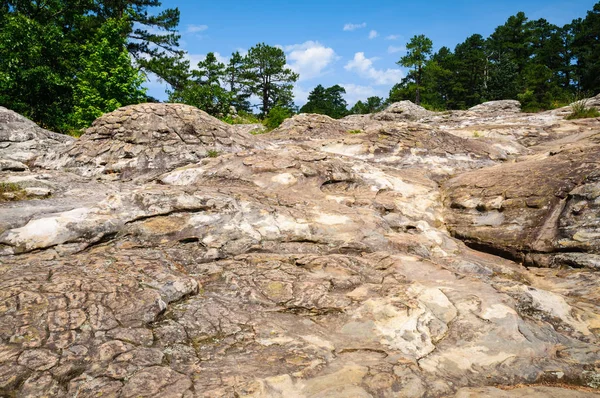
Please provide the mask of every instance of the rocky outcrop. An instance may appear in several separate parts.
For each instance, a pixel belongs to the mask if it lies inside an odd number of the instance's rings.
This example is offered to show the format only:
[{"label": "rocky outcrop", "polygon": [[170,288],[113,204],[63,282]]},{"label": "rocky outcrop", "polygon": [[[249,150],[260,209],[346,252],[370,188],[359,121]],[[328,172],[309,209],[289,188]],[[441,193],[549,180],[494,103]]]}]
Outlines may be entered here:
[{"label": "rocky outcrop", "polygon": [[40,155],[44,154],[52,150],[57,150],[61,144],[73,143],[74,139],[68,136],[54,133],[39,127],[32,121],[10,110],[0,106],[0,171],[21,171],[27,168],[26,164],[30,162]]},{"label": "rocky outcrop", "polygon": [[380,121],[396,121],[409,120],[416,121],[420,119],[426,118],[434,115],[434,112],[429,111],[424,108],[409,101],[401,101],[392,104],[383,111],[372,115],[372,119]]},{"label": "rocky outcrop", "polygon": [[507,164],[463,174],[449,181],[444,187],[449,209],[446,221],[452,232],[474,245],[508,255],[512,258],[532,264],[557,266],[566,264],[580,267],[589,266],[597,268],[600,251],[600,220],[597,216],[598,210],[597,200],[600,196],[600,145],[600,135],[595,135],[572,145],[536,155],[517,163]]},{"label": "rocky outcrop", "polygon": [[483,103],[470,108],[469,111],[472,112],[487,114],[506,113],[517,113],[521,111],[521,105],[519,101],[513,100],[500,100],[498,101],[492,101]]},{"label": "rocky outcrop", "polygon": [[326,115],[314,114],[299,114],[287,119],[276,129],[269,133],[269,137],[273,139],[293,140],[298,141],[317,139],[324,139],[347,134],[347,131],[341,126],[340,122]]},{"label": "rocky outcrop", "polygon": [[[596,395],[600,384],[600,299],[598,263],[597,121],[561,121],[556,113],[537,115],[475,112],[435,113],[419,122],[373,120],[372,115],[337,120],[301,114],[269,134],[252,136],[248,127],[227,126],[190,107],[159,104],[128,107],[100,118],[82,138],[65,150],[59,147],[25,169],[8,166],[0,174],[0,182],[26,188],[47,187],[51,195],[0,203],[0,396],[237,397],[497,397],[549,396],[581,398]],[[554,266],[529,269],[516,261],[535,257],[535,264]]]},{"label": "rocky outcrop", "polygon": [[252,146],[253,136],[245,132],[229,128],[226,124],[196,108],[181,104],[142,104],[124,107],[107,114],[96,120],[93,124],[75,144],[66,150],[56,154],[52,153],[37,163],[41,166],[62,169],[66,168],[84,176],[103,175],[110,175],[125,179],[140,175],[155,175],[178,166],[196,162],[205,157],[216,156],[220,153],[233,152]]}]

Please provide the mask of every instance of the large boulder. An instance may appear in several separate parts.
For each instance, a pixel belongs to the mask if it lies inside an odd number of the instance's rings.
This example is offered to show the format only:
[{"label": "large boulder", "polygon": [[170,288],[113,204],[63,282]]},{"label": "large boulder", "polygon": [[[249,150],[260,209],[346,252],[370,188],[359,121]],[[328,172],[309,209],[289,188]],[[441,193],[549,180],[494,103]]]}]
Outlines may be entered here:
[{"label": "large boulder", "polygon": [[112,175],[127,178],[138,175],[154,175],[187,164],[196,162],[205,157],[217,156],[221,153],[238,151],[253,146],[254,137],[246,132],[233,129],[228,125],[194,107],[181,104],[152,103],[127,106],[98,118],[79,140],[67,150],[44,157],[38,164],[45,167],[57,169],[66,168],[85,176],[98,175]]},{"label": "large boulder", "polygon": [[22,163],[30,162],[38,156],[47,153],[52,150],[56,150],[58,146],[75,141],[72,137],[51,132],[38,126],[32,121],[22,116],[11,110],[0,106],[0,170],[8,170],[23,169]]},{"label": "large boulder", "polygon": [[515,100],[499,100],[495,101],[491,101],[480,104],[470,108],[469,111],[484,114],[511,113],[519,113],[521,110],[521,105],[519,101]]},{"label": "large boulder", "polygon": [[540,154],[519,162],[506,164],[465,173],[447,182],[444,187],[448,212],[446,222],[450,230],[457,236],[475,246],[506,255],[518,260],[540,265],[559,265],[563,263],[600,268],[600,221],[597,216],[599,208],[600,184],[600,134],[577,145]]},{"label": "large boulder", "polygon": [[269,138],[275,139],[300,141],[307,140],[330,138],[346,134],[347,133],[338,120],[332,118],[328,116],[319,114],[299,114],[287,119],[277,128],[268,134]]},{"label": "large boulder", "polygon": [[390,106],[383,111],[372,115],[372,119],[380,121],[396,121],[411,120],[415,121],[435,115],[435,112],[430,111],[410,101],[406,100],[391,104]]}]

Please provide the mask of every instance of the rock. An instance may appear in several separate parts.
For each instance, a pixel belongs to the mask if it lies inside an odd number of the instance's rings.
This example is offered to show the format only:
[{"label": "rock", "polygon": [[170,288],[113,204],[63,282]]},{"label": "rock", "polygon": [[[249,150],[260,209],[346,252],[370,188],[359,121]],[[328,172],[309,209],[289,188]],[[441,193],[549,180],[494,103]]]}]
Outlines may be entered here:
[{"label": "rock", "polygon": [[519,113],[521,110],[521,105],[519,101],[515,100],[501,100],[497,101],[491,101],[480,104],[473,107],[469,108],[469,112],[473,112],[486,114],[505,113]]},{"label": "rock", "polygon": [[226,124],[196,108],[181,104],[171,104],[154,103],[128,106],[107,114],[96,120],[80,139],[69,148],[56,154],[51,154],[38,161],[37,166],[55,169],[67,168],[84,176],[113,175],[123,179],[131,178],[142,175],[156,175],[179,166],[196,162],[203,158],[229,152],[234,152],[252,145],[253,139],[251,135],[231,129]]},{"label": "rock", "polygon": [[1,181],[31,195],[0,203],[0,396],[322,397],[589,396],[600,389],[600,297],[598,120],[566,121],[557,113],[523,114],[505,109],[435,113],[401,104],[394,116],[360,115],[337,120],[317,115],[297,115],[269,134],[250,136],[248,126],[228,126],[193,108],[175,104],[142,104],[105,115],[79,140],[66,149],[58,145],[24,169],[16,164],[0,172]]},{"label": "rock", "polygon": [[346,135],[347,131],[341,126],[340,122],[326,115],[314,114],[299,114],[285,120],[279,127],[268,134],[270,138],[288,140],[307,140],[328,138]]},{"label": "rock", "polygon": [[50,189],[38,187],[29,187],[24,189],[25,193],[30,197],[47,197],[49,196],[53,193]]},{"label": "rock", "polygon": [[496,398],[518,398],[516,397],[541,398],[593,398],[599,396],[596,393],[583,391],[578,391],[573,389],[557,388],[539,386],[535,387],[526,387],[514,389],[504,390],[492,387],[480,388],[462,388],[455,396],[455,398],[481,398],[485,397]]},{"label": "rock", "polygon": [[415,121],[435,115],[434,112],[429,111],[424,108],[409,101],[401,101],[392,104],[383,111],[372,115],[372,119],[382,121],[395,121],[410,120]]},{"label": "rock", "polygon": [[31,161],[37,157],[46,153],[51,149],[57,149],[62,145],[71,143],[75,141],[73,138],[62,134],[57,134],[41,128],[28,119],[6,108],[0,106],[0,170],[5,170],[24,171],[22,163],[26,163]]},{"label": "rock", "polygon": [[[598,171],[600,164],[600,137],[596,136],[572,147],[542,154],[520,162],[465,173],[447,182],[444,187],[448,210],[447,224],[452,232],[473,245],[508,255],[512,258],[532,264],[551,265],[568,264],[582,266],[595,263],[591,258],[588,262],[580,253],[600,254],[600,221],[596,216],[598,209],[596,198],[600,197],[600,175]],[[576,255],[567,256],[566,252],[572,252]]]},{"label": "rock", "polygon": [[28,171],[29,167],[26,165],[20,162],[8,159],[0,159],[0,171]]}]

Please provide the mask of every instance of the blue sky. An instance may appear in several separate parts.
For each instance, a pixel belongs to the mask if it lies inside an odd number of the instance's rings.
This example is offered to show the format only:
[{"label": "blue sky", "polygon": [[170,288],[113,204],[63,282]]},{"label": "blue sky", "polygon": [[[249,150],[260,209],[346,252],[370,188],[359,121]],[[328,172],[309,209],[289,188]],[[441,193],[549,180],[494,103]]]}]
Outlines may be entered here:
[{"label": "blue sky", "polygon": [[[472,34],[478,33],[486,37],[510,16],[522,10],[531,19],[544,18],[557,25],[563,25],[585,15],[598,0],[440,0],[418,1],[385,0],[355,1],[306,0],[294,2],[269,0],[265,1],[218,0],[210,2],[186,0],[163,0],[163,7],[178,7],[181,12],[180,31],[182,48],[187,51],[194,66],[208,52],[215,52],[224,61],[236,50],[242,52],[260,42],[280,46],[285,50],[289,66],[300,74],[300,79],[295,88],[295,101],[297,105],[305,104],[307,94],[319,83],[326,87],[336,84],[344,86],[347,92],[346,99],[350,105],[373,94],[386,98],[390,88],[404,76],[407,71],[395,64],[404,53],[405,43],[415,34],[424,34],[433,40],[435,51],[444,45],[453,48]],[[154,81],[147,83],[150,95],[165,101],[164,84]]]}]

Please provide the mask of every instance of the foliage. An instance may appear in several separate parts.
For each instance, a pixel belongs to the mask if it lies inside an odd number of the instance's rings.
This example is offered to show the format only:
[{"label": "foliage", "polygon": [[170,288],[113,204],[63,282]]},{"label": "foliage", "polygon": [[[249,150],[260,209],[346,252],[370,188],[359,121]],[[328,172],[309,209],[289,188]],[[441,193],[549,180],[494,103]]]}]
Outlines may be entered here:
[{"label": "foliage", "polygon": [[264,121],[264,125],[270,130],[274,129],[278,127],[282,124],[284,120],[292,116],[292,112],[286,107],[278,106],[274,106],[276,107],[271,108],[265,120]]},{"label": "foliage", "polygon": [[4,201],[21,200],[26,199],[27,195],[26,191],[18,184],[14,183],[0,182],[0,202]]},{"label": "foliage", "polygon": [[385,104],[382,98],[377,96],[373,96],[368,98],[365,102],[359,100],[350,110],[350,114],[368,114],[375,113],[381,111],[385,108]]},{"label": "foliage", "polygon": [[214,53],[209,52],[204,60],[200,61],[197,65],[197,69],[186,72],[189,77],[180,87],[175,89],[169,93],[169,102],[179,102],[194,106],[214,116],[220,116],[228,114],[231,101],[231,93],[221,86],[221,82],[226,73],[225,65],[218,61]]},{"label": "foliage", "polygon": [[345,89],[339,85],[335,85],[326,89],[321,85],[317,85],[309,94],[307,103],[300,109],[300,113],[313,113],[326,115],[336,119],[342,118],[348,114],[347,104],[342,95],[346,93]]},{"label": "foliage", "polygon": [[[26,116],[42,126],[56,131],[69,132],[85,126],[94,115],[111,110],[118,105],[147,100],[140,89],[140,77],[138,69],[166,78],[179,70],[172,66],[184,55],[176,48],[179,36],[175,33],[179,19],[178,9],[167,9],[154,13],[148,11],[162,5],[158,0],[87,0],[69,1],[5,0],[0,7],[0,104]],[[106,87],[99,83],[107,76]]]},{"label": "foliage", "polygon": [[571,106],[572,113],[565,118],[571,120],[573,119],[592,118],[600,117],[600,112],[595,108],[587,106],[587,100],[581,100],[574,102]]},{"label": "foliage", "polygon": [[407,50],[407,54],[400,59],[399,64],[405,67],[414,67],[412,76],[416,85],[415,96],[415,103],[419,106],[421,102],[420,89],[423,73],[423,68],[431,55],[433,44],[431,40],[424,35],[415,35],[406,46]]},{"label": "foliage", "polygon": [[356,135],[354,134],[359,134],[363,133],[363,131],[358,129],[354,130],[349,130],[348,133],[351,134]]},{"label": "foliage", "polygon": [[145,98],[145,91],[142,87],[144,80],[138,71],[133,67],[125,46],[125,40],[123,34],[127,26],[126,20],[108,20],[97,32],[93,41],[83,46],[81,70],[76,77],[73,100],[74,106],[70,125],[79,128],[84,128],[90,125],[93,121],[104,113],[112,111],[122,106],[143,102]]},{"label": "foliage", "polygon": [[251,113],[242,111],[235,116],[228,115],[220,119],[220,120],[224,122],[232,125],[245,124],[258,124],[262,122],[257,116]]},{"label": "foliage", "polygon": [[235,107],[238,113],[242,111],[249,112],[251,106],[248,100],[251,94],[249,90],[247,82],[244,77],[245,76],[245,68],[244,59],[237,50],[231,55],[225,71],[225,76],[226,84],[228,85],[231,98],[231,105]]},{"label": "foliage", "polygon": [[578,19],[562,27],[554,25],[544,19],[530,20],[522,11],[509,17],[503,25],[497,27],[487,39],[477,34],[471,36],[451,50],[444,47],[431,55],[432,42],[423,35],[413,37],[407,45],[408,52],[398,63],[403,66],[411,68],[404,79],[391,89],[387,103],[403,100],[412,100],[429,109],[465,109],[485,101],[507,99],[520,99],[524,111],[537,111],[555,108],[569,102],[574,93],[580,91],[600,93],[600,3],[599,1],[584,19]]},{"label": "foliage", "polygon": [[219,156],[219,151],[213,149],[209,149],[208,151],[207,149],[207,156],[210,158],[215,158]]},{"label": "foliage", "polygon": [[292,93],[293,83],[298,80],[299,75],[286,67],[286,59],[284,50],[261,43],[250,48],[243,61],[244,67],[243,79],[247,82],[249,92],[259,97],[261,101],[261,109],[262,115],[269,115],[271,109],[277,104],[281,107],[292,108],[293,104],[291,100],[293,97]]}]

